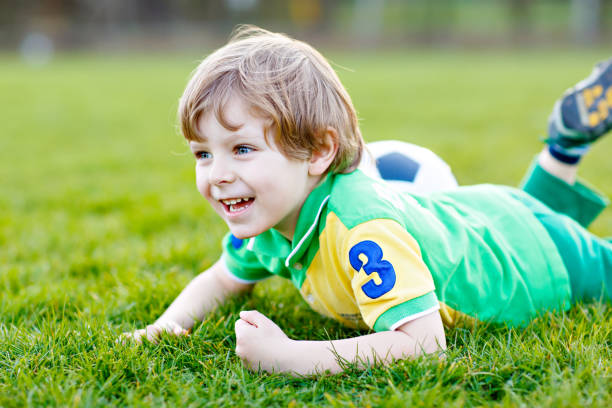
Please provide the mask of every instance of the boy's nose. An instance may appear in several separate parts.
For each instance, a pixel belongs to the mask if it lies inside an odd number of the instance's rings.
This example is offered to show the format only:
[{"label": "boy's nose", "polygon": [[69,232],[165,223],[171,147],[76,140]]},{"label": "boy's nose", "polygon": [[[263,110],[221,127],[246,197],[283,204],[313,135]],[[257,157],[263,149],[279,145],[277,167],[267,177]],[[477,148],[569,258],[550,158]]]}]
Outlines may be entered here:
[{"label": "boy's nose", "polygon": [[209,175],[209,182],[213,184],[232,183],[235,179],[235,175],[228,164],[221,160],[214,160],[210,168]]}]

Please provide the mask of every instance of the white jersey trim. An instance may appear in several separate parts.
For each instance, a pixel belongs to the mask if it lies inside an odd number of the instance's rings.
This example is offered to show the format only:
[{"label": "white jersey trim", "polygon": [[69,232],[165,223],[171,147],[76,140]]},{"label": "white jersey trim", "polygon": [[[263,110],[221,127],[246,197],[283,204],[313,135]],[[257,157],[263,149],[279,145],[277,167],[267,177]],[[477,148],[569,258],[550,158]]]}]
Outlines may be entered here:
[{"label": "white jersey trim", "polygon": [[324,206],[330,198],[329,194],[323,201],[320,206],[318,210],[317,214],[312,224],[306,233],[302,238],[297,245],[293,250],[287,257],[285,262],[285,266],[289,268],[289,262],[290,260],[300,248],[309,235],[310,235],[317,224],[322,211]]},{"label": "white jersey trim", "polygon": [[432,313],[440,309],[440,305],[438,303],[437,305],[418,313],[411,315],[399,320],[390,327],[390,331],[394,331],[395,330],[405,323],[414,320],[418,318]]}]

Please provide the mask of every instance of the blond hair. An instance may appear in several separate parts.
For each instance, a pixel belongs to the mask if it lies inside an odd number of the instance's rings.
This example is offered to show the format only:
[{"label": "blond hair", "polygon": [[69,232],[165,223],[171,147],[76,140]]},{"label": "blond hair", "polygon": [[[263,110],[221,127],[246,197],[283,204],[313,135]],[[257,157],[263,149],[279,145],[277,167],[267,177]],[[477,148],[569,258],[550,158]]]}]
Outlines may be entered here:
[{"label": "blond hair", "polygon": [[332,68],[322,55],[306,43],[292,39],[282,34],[274,33],[252,26],[241,26],[233,34],[229,42],[203,60],[194,72],[180,100],[178,112],[183,135],[188,140],[201,141],[198,131],[198,121],[205,114],[213,112],[220,123],[229,130],[237,129],[223,117],[224,108],[231,97],[240,97],[254,114],[270,119],[275,131],[275,142],[281,152],[288,157],[306,161],[319,144],[322,135],[329,126],[337,131],[339,148],[329,170],[335,172],[349,172],[359,164],[364,143],[359,129],[357,116],[350,97]]}]

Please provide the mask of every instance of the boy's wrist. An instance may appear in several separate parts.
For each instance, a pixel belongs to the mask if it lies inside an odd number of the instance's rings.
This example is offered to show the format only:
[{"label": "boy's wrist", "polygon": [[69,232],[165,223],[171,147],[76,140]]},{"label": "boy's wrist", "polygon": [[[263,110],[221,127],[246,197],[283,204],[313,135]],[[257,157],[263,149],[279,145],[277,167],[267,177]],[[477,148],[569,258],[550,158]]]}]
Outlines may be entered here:
[{"label": "boy's wrist", "polygon": [[281,340],[281,343],[276,345],[276,361],[277,369],[282,372],[298,372],[301,361],[304,357],[300,346],[300,342],[287,337],[287,338]]}]

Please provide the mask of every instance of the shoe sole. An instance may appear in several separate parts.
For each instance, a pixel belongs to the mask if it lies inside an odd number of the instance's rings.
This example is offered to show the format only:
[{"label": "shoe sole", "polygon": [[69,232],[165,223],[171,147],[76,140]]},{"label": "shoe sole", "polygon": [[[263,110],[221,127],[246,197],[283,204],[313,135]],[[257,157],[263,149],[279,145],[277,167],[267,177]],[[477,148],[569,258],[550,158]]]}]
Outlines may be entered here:
[{"label": "shoe sole", "polygon": [[560,135],[570,139],[575,143],[589,143],[595,140],[612,127],[612,58],[597,65],[591,75],[566,92],[564,96],[555,105],[554,112],[555,125]]}]

